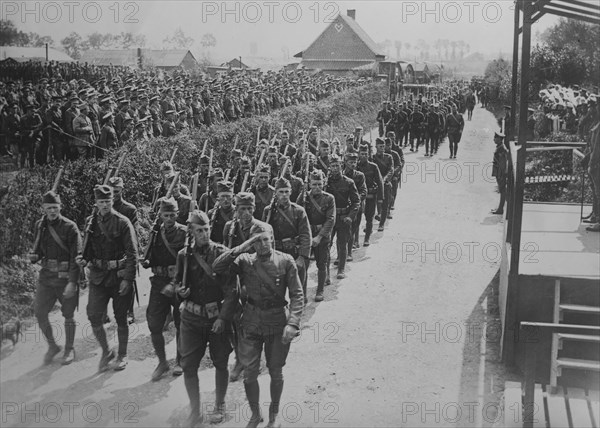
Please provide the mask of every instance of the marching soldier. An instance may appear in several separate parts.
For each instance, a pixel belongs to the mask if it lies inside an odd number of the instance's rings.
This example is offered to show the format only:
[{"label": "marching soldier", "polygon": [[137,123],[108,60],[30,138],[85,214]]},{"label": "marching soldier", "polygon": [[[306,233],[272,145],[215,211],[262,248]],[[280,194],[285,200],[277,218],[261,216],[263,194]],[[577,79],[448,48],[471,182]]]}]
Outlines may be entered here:
[{"label": "marching soldier", "polygon": [[359,147],[359,161],[356,169],[364,174],[367,188],[367,195],[365,201],[365,206],[364,213],[366,224],[365,229],[364,246],[370,246],[370,238],[373,228],[373,220],[376,210],[381,212],[384,198],[384,189],[383,182],[380,171],[376,164],[370,161],[369,156],[369,146],[364,144]]},{"label": "marching soldier", "polygon": [[[252,414],[247,427],[256,428],[262,420],[260,408],[260,395],[258,379],[261,356],[264,347],[270,378],[271,403],[269,409],[269,427],[279,426],[278,421],[279,406],[284,382],[282,369],[286,362],[291,340],[298,334],[303,308],[303,296],[301,281],[298,275],[297,267],[292,257],[272,248],[273,230],[270,226],[257,224],[250,228],[250,239],[225,253],[217,259],[214,265],[215,273],[228,272],[239,275],[241,283],[245,285],[248,297],[243,312],[239,342],[239,357],[244,367],[244,384],[246,395]],[[287,316],[285,308],[289,304],[285,297],[287,291],[290,302]],[[250,247],[255,250],[255,254],[249,254]]]},{"label": "marching soldier", "polygon": [[250,191],[255,195],[256,203],[256,209],[253,216],[257,219],[262,219],[265,208],[272,202],[274,198],[275,188],[269,184],[270,174],[270,167],[267,165],[263,165],[258,168],[256,175],[256,183],[255,188]]},{"label": "marching soldier", "polygon": [[61,364],[66,365],[71,363],[75,357],[73,347],[76,328],[76,323],[73,317],[78,301],[78,284],[80,268],[75,261],[76,257],[81,254],[81,240],[79,230],[74,222],[61,215],[61,199],[54,191],[50,191],[43,195],[42,206],[45,215],[36,225],[36,244],[29,258],[33,264],[41,260],[41,265],[35,297],[34,310],[39,326],[48,343],[49,348],[44,357],[44,364],[50,364],[55,355],[61,351],[61,347],[56,344],[48,317],[49,312],[53,309],[57,299],[60,303],[62,315],[65,319],[64,324],[66,338],[64,353],[61,359]]},{"label": "marching soldier", "polygon": [[[154,240],[150,243],[149,256],[141,265],[145,268],[151,268],[153,275],[150,279],[151,287],[146,316],[153,346],[159,361],[157,366],[152,375],[152,380],[157,381],[169,370],[165,350],[165,341],[163,335],[163,326],[172,309],[173,320],[177,331],[176,336],[177,345],[179,345],[180,318],[179,303],[170,284],[175,275],[177,254],[184,246],[186,235],[186,227],[176,221],[178,216],[178,209],[177,202],[172,198],[166,199],[162,197],[159,201],[159,210],[160,222]],[[180,362],[181,358],[178,347],[173,376],[180,376],[183,372]]]},{"label": "marching soldier", "polygon": [[336,243],[338,258],[337,264],[338,268],[337,278],[342,279],[346,277],[345,272],[345,267],[348,255],[347,247],[351,237],[351,231],[352,223],[355,218],[359,208],[360,202],[360,198],[353,180],[342,174],[342,162],[338,155],[333,155],[330,162],[329,173],[325,190],[335,197],[336,219],[333,231],[333,235],[337,235]]},{"label": "marching soldier", "polygon": [[209,181],[208,185],[209,189],[207,194],[205,190],[201,196],[199,202],[199,206],[198,208],[206,213],[210,212],[215,206],[217,202],[218,198],[218,183],[223,180],[224,176],[223,172],[221,168],[216,168],[210,172],[209,177]]},{"label": "marching soldier", "polygon": [[[113,190],[113,209],[129,219],[136,233],[136,244],[137,242],[138,222],[137,209],[134,205],[124,200],[122,196],[124,185],[123,179],[120,177],[110,177],[108,184]],[[130,306],[128,312],[128,320],[129,324],[135,323],[134,308],[134,303],[135,297],[132,293]],[[135,279],[134,281],[134,291],[135,289]]]},{"label": "marching soldier", "polygon": [[[286,163],[290,161],[290,165],[285,170],[283,177],[289,180],[291,184],[292,188],[290,199],[292,202],[296,202],[298,198],[304,187],[303,179],[293,174],[291,170],[291,162],[287,156],[282,155],[280,158],[280,168],[285,168]],[[276,179],[272,180],[272,185],[275,185]]]},{"label": "marching soldier", "polygon": [[376,153],[372,156],[373,161],[379,169],[383,181],[384,193],[383,203],[381,209],[378,213],[379,226],[377,231],[383,231],[386,220],[388,217],[392,200],[392,179],[394,172],[394,162],[393,157],[389,154],[385,153],[385,141],[380,138],[376,138]]},{"label": "marching soldier", "polygon": [[[317,268],[317,289],[315,299],[316,303],[324,300],[323,291],[326,284],[327,268],[330,242],[332,238],[332,234],[336,219],[336,211],[335,198],[329,193],[323,191],[325,184],[325,176],[321,170],[314,170],[310,175],[310,191],[301,195],[298,203],[304,207],[309,221],[313,238],[311,244],[314,250],[314,255]],[[306,297],[306,284],[303,282],[303,292]]]},{"label": "marching soldier", "polygon": [[20,167],[24,168],[26,159],[28,159],[30,168],[34,168],[34,157],[36,141],[40,138],[40,132],[43,126],[42,120],[35,110],[35,106],[30,104],[25,107],[25,115],[20,119],[21,142],[19,147],[20,159]]},{"label": "marching soldier", "polygon": [[133,226],[127,218],[113,210],[113,192],[110,186],[102,185],[94,189],[97,212],[87,219],[86,233],[89,240],[87,248],[83,248],[83,255],[77,257],[78,264],[82,267],[89,263],[90,267],[89,282],[89,295],[87,314],[94,334],[102,349],[102,355],[99,366],[99,372],[107,371],[111,360],[115,358],[114,351],[109,349],[102,318],[110,299],[112,299],[115,318],[118,326],[117,330],[119,345],[114,370],[125,370],[127,363],[127,350],[129,329],[127,319],[127,312],[131,302],[132,286],[136,274],[137,246]]},{"label": "marching soldier", "polygon": [[179,297],[183,299],[180,326],[180,339],[178,348],[181,355],[181,361],[186,389],[190,402],[191,411],[187,426],[193,426],[201,420],[198,369],[208,343],[211,359],[215,368],[215,409],[212,422],[219,422],[224,418],[225,400],[229,380],[228,361],[232,349],[230,341],[231,323],[235,309],[235,295],[229,287],[230,283],[226,275],[216,273],[212,267],[216,259],[226,251],[226,247],[210,240],[210,226],[208,217],[203,211],[195,210],[190,213],[188,224],[188,232],[193,238],[193,248],[184,247],[177,255],[176,276],[174,282]]},{"label": "marching soldier", "polygon": [[391,219],[392,217],[391,211],[394,210],[396,197],[401,175],[402,170],[404,165],[404,157],[401,158],[398,153],[394,150],[392,150],[392,145],[393,138],[385,138],[385,153],[391,155],[393,159],[393,172],[391,180],[391,195],[388,212],[388,219]]},{"label": "marching soldier", "polygon": [[450,153],[450,158],[456,158],[458,148],[458,144],[461,140],[463,129],[465,124],[462,114],[458,113],[456,106],[453,103],[451,109],[451,114],[448,115],[446,121],[446,129],[449,141]]},{"label": "marching soldier", "polygon": [[222,244],[225,244],[225,236],[223,233],[226,223],[232,220],[234,215],[234,208],[232,204],[233,194],[233,184],[228,181],[220,181],[217,185],[217,204],[213,209],[208,212],[209,217],[211,220],[211,241]]},{"label": "marching soldier", "polygon": [[319,146],[319,153],[314,167],[321,170],[326,174],[329,172],[329,168],[331,153],[331,147],[330,143],[326,140],[321,140]]},{"label": "marching soldier", "polygon": [[389,101],[384,101],[382,106],[382,110],[379,111],[376,119],[379,124],[379,136],[381,137],[385,135],[385,133],[393,118],[391,111],[389,109]]},{"label": "marching soldier", "polygon": [[350,237],[348,241],[348,257],[352,260],[352,252],[354,248],[358,248],[359,242],[359,232],[360,222],[364,209],[367,193],[367,189],[365,175],[361,172],[357,170],[358,158],[358,153],[346,152],[345,159],[345,164],[344,175],[353,180],[359,195],[360,201],[357,213],[352,223]]},{"label": "marching soldier", "polygon": [[[409,119],[410,127],[410,151],[418,152],[419,147],[423,141],[424,131],[425,117],[421,110],[422,106],[417,104],[414,111],[411,115]],[[415,138],[416,140],[416,148],[415,145]]]},{"label": "marching soldier", "polygon": [[[304,285],[310,253],[312,238],[310,227],[304,208],[290,201],[291,193],[291,183],[286,178],[281,178],[277,180],[275,188],[275,197],[270,205],[265,208],[263,216],[263,221],[270,224],[274,229],[275,249],[291,255],[296,261],[299,276],[302,284]],[[308,297],[304,296],[306,302]]]},{"label": "marching soldier", "polygon": [[[159,198],[166,195],[170,183],[169,179],[173,177],[175,174],[173,166],[170,161],[164,161],[161,165],[161,175],[163,176],[162,183],[154,188],[153,195],[153,201],[158,201]],[[179,183],[179,189],[181,193],[187,196],[190,196],[190,190],[185,184]],[[206,190],[204,188],[202,191]]]},{"label": "marching soldier", "polygon": [[243,155],[239,162],[239,170],[238,170],[234,180],[234,187],[233,189],[235,194],[236,194],[242,191],[242,186],[244,182],[244,178],[248,175],[246,182],[247,188],[253,180],[253,175],[251,171],[251,162],[249,158]]},{"label": "marching soldier", "polygon": [[102,128],[100,132],[100,136],[98,144],[99,148],[96,152],[96,158],[100,159],[104,157],[104,149],[106,150],[115,148],[118,144],[118,140],[116,132],[114,128],[114,119],[113,114],[110,112],[102,117],[103,124]]}]

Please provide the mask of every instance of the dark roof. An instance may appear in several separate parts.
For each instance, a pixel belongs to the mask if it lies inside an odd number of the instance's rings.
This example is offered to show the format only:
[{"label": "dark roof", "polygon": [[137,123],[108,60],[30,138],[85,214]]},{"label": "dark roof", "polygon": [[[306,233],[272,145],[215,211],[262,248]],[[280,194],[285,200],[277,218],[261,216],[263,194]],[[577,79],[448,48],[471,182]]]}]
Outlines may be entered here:
[{"label": "dark roof", "polygon": [[[124,50],[87,50],[82,53],[80,61],[98,65],[114,65],[137,67],[137,49],[126,49]],[[188,53],[195,59],[189,50],[184,49],[176,50],[158,50],[142,49],[142,58],[152,65],[158,67],[176,67],[180,65]]]},{"label": "dark roof", "polygon": [[360,26],[355,20],[345,15],[339,14],[308,48],[294,56],[305,60],[327,60],[338,61],[342,60],[366,61],[381,60],[385,58],[375,43],[365,31]]},{"label": "dark roof", "polygon": [[372,66],[376,62],[372,60],[368,61],[341,61],[313,60],[304,60],[300,63],[304,68],[309,69],[332,70],[347,70],[354,69],[359,67],[368,66]]},{"label": "dark roof", "polygon": [[[12,58],[19,62],[30,60],[37,61],[41,61],[45,62],[46,54],[45,47],[24,47],[4,46],[0,46],[0,61],[8,58]],[[48,57],[49,61],[68,62],[75,62],[72,58],[65,53],[50,47],[48,50]]]}]

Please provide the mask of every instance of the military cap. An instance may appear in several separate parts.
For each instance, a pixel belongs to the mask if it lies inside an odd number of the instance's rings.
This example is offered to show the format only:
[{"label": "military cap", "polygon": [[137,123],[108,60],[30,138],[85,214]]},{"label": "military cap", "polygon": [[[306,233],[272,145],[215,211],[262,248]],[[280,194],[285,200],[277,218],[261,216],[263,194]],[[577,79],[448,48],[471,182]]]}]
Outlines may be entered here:
[{"label": "military cap", "polygon": [[511,106],[507,105],[504,105],[504,108],[510,110],[511,110]]},{"label": "military cap", "polygon": [[275,187],[276,191],[277,189],[290,188],[291,190],[291,185],[290,181],[283,177],[280,178],[279,177],[275,183]]},{"label": "military cap", "polygon": [[268,233],[272,235],[273,233],[273,229],[271,225],[267,223],[260,221],[255,221],[251,227],[249,232],[251,237],[252,236],[263,233]]},{"label": "military cap", "polygon": [[90,106],[86,103],[83,103],[79,104],[79,109],[82,110],[90,108],[88,107]]},{"label": "military cap", "polygon": [[206,213],[202,211],[198,210],[190,211],[187,221],[190,224],[195,224],[199,225],[204,226],[209,224],[209,219]]},{"label": "military cap", "polygon": [[62,100],[63,98],[62,96],[58,95],[54,95],[53,97],[52,95],[52,100]]},{"label": "military cap", "polygon": [[368,144],[360,144],[359,149],[359,151],[369,151],[369,147]]},{"label": "military cap", "polygon": [[106,121],[112,117],[113,117],[113,116],[112,112],[110,112],[106,114],[102,117],[103,122],[104,121]]},{"label": "military cap", "polygon": [[173,114],[177,113],[176,112],[175,110],[169,110],[165,112],[166,115]]},{"label": "military cap", "polygon": [[210,161],[210,158],[206,155],[202,155],[200,158],[200,165],[209,165]]},{"label": "military cap", "polygon": [[210,172],[209,177],[213,178],[214,179],[219,178],[223,178],[224,176],[223,170],[220,168],[215,168]]},{"label": "military cap", "polygon": [[117,176],[113,177],[111,177],[108,182],[109,185],[114,188],[115,187],[124,187],[124,182],[122,178]]},{"label": "military cap", "polygon": [[101,99],[100,98],[100,103],[103,104],[107,103],[111,101],[111,97],[109,96]]},{"label": "military cap", "polygon": [[377,137],[375,141],[376,146],[378,144],[385,144],[385,143],[384,139],[383,139],[379,137]]},{"label": "military cap", "polygon": [[126,117],[124,120],[124,123],[129,123],[134,121],[134,119],[130,117]]},{"label": "military cap", "polygon": [[308,132],[310,133],[311,132],[317,132],[317,127],[315,126],[311,126],[313,127],[310,127]]},{"label": "military cap", "polygon": [[285,137],[289,137],[289,132],[286,130],[285,130],[281,133],[282,139],[285,135]]},{"label": "military cap", "polygon": [[247,192],[239,192],[235,197],[235,204],[237,207],[244,206],[255,206],[255,196],[253,193]]},{"label": "military cap", "polygon": [[322,147],[329,147],[331,146],[329,141],[323,139],[321,140],[320,141],[319,146]]},{"label": "military cap", "polygon": [[60,204],[61,202],[60,196],[52,190],[47,192],[43,195],[43,198],[42,203],[45,204]]},{"label": "military cap", "polygon": [[342,162],[341,158],[336,154],[332,154],[330,157],[330,165],[340,163]]},{"label": "military cap", "polygon": [[94,195],[96,200],[112,199],[113,197],[113,191],[111,187],[107,185],[96,185],[94,189]]},{"label": "military cap", "polygon": [[48,83],[48,79],[47,78],[44,78],[40,79],[39,83]]},{"label": "military cap", "polygon": [[242,156],[240,160],[240,165],[251,165],[251,162],[249,158],[245,156]]},{"label": "military cap", "polygon": [[346,138],[346,141],[354,141],[354,135],[350,134],[348,134]]},{"label": "military cap", "polygon": [[128,104],[130,103],[129,99],[121,99],[120,102],[120,104],[124,104],[122,105]]},{"label": "military cap", "polygon": [[79,91],[78,94],[78,95],[82,96],[80,95],[86,95],[86,97],[88,92],[87,89],[83,89]]},{"label": "military cap", "polygon": [[358,154],[354,152],[347,152],[345,155],[345,160],[349,161],[358,160]]},{"label": "military cap", "polygon": [[257,174],[270,174],[271,170],[270,166],[267,164],[261,164],[258,168],[257,170]]},{"label": "military cap", "polygon": [[267,153],[270,154],[278,154],[278,148],[275,146],[270,146],[268,149]]},{"label": "military cap", "polygon": [[33,104],[29,104],[25,106],[24,105],[24,110],[26,111],[33,110],[31,109],[35,110],[35,106]]},{"label": "military cap", "polygon": [[149,98],[149,102],[151,103],[159,99],[159,96],[155,95]]},{"label": "military cap", "polygon": [[176,200],[172,197],[170,198],[163,197],[159,199],[159,211],[162,212],[174,212],[178,211],[178,204]]},{"label": "military cap", "polygon": [[323,172],[319,169],[317,169],[315,168],[310,174],[309,179],[312,180],[325,180],[325,176]]},{"label": "military cap", "polygon": [[233,157],[242,157],[243,154],[241,150],[236,148],[237,149],[232,150],[231,154],[232,154]]},{"label": "military cap", "polygon": [[229,181],[220,181],[217,185],[217,194],[224,193],[232,193],[233,191],[233,183]]},{"label": "military cap", "polygon": [[161,172],[168,172],[166,171],[172,172],[173,170],[173,166],[170,161],[163,161],[160,168]]},{"label": "military cap", "polygon": [[494,137],[495,138],[499,138],[503,139],[505,138],[505,134],[500,132],[495,132]]}]

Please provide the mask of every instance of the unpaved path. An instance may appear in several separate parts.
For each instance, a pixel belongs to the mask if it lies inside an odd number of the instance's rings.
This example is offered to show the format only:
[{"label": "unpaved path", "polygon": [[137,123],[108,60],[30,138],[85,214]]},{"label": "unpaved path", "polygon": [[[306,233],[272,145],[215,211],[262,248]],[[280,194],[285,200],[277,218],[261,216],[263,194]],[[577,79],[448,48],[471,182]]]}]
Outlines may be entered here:
[{"label": "unpaved path", "polygon": [[[488,214],[498,198],[491,176],[492,137],[496,124],[490,112],[477,108],[472,122],[467,122],[457,159],[449,160],[447,143],[443,144],[437,157],[429,158],[407,150],[405,173],[393,218],[384,232],[375,234],[370,247],[355,251],[355,261],[349,264],[348,277],[326,288],[324,303],[314,304],[315,274],[312,266],[308,305],[302,334],[293,345],[285,369],[285,387],[282,403],[283,426],[481,426],[501,422],[499,402],[505,373],[498,357],[499,333],[495,288],[503,223],[499,217]],[[99,352],[84,311],[87,297],[82,297],[76,341],[77,361],[69,366],[40,366],[47,345],[34,325],[26,329],[24,340],[14,348],[2,349],[0,394],[2,406],[2,426],[180,426],[187,415],[187,398],[182,379],[168,376],[156,384],[148,381],[156,363],[144,314],[148,296],[148,275],[142,272],[140,283],[142,306],[136,309],[138,321],[131,330],[130,363],[125,371],[96,374]],[[231,412],[223,426],[245,426],[248,412],[241,381],[230,385],[227,400]],[[214,400],[214,373],[209,364],[199,371],[203,404]],[[264,370],[260,378],[262,400],[268,406],[269,377]],[[176,344],[170,331],[167,356],[174,356]],[[53,318],[59,332],[62,320],[59,312]],[[110,337],[116,342],[116,332],[113,324]]]}]

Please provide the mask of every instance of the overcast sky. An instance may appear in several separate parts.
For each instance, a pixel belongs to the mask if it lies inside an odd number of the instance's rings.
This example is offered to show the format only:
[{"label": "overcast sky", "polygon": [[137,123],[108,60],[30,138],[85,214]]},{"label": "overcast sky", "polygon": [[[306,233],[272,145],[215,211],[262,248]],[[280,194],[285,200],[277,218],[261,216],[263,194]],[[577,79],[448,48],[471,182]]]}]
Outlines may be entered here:
[{"label": "overcast sky", "polygon": [[[471,45],[471,52],[480,52],[495,56],[501,51],[506,54],[512,51],[513,1],[508,0],[486,1],[319,1],[240,1],[236,2],[206,1],[16,1],[3,0],[0,4],[3,19],[10,19],[22,30],[52,36],[56,45],[73,30],[84,36],[97,31],[101,33],[128,31],[145,35],[150,48],[163,48],[163,38],[171,35],[179,27],[196,42],[190,49],[195,52],[201,49],[200,42],[203,34],[212,33],[218,42],[211,55],[218,59],[251,55],[251,45],[255,43],[257,56],[282,58],[286,49],[290,57],[308,46],[338,13],[346,14],[347,9],[356,9],[356,20],[375,42],[400,40],[414,45],[421,38],[431,45],[436,39],[463,40]],[[557,22],[554,17],[544,17],[536,24],[534,34]]]}]

